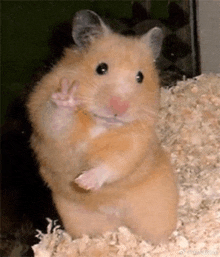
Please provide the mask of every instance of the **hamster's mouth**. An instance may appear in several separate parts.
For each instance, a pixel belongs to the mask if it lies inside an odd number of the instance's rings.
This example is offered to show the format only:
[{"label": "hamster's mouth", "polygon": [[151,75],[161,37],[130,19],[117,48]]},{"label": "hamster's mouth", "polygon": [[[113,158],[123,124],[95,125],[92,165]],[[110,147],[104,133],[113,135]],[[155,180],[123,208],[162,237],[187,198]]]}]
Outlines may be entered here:
[{"label": "hamster's mouth", "polygon": [[125,123],[125,122],[121,120],[116,117],[106,117],[98,115],[94,113],[93,114],[93,115],[95,118],[100,120],[101,121],[105,122],[109,124],[115,124],[120,125],[121,123],[121,125]]}]

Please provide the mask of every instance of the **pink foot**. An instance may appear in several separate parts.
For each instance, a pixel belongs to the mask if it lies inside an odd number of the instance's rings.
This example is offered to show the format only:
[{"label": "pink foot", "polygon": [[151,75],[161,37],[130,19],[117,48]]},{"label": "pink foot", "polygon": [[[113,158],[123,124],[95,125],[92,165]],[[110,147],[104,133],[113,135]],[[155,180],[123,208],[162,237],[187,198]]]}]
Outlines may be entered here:
[{"label": "pink foot", "polygon": [[89,171],[84,171],[80,176],[75,179],[75,183],[80,187],[87,190],[92,190],[94,191],[100,189],[101,187],[107,179],[109,174],[109,171],[105,168],[103,166],[99,166],[99,167],[88,170]]},{"label": "pink foot", "polygon": [[79,85],[79,83],[78,81],[74,81],[74,82],[72,85],[67,78],[62,78],[61,81],[61,91],[56,93],[53,93],[51,97],[53,102],[59,107],[64,107],[72,109],[75,109],[78,104],[79,104],[79,100],[74,96],[77,89]]}]

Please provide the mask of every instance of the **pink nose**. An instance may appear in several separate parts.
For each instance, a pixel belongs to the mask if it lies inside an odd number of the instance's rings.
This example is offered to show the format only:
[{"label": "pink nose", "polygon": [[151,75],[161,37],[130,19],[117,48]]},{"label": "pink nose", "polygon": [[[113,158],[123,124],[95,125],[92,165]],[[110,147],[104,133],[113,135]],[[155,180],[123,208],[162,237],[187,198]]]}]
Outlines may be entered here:
[{"label": "pink nose", "polygon": [[118,115],[125,113],[129,107],[129,101],[122,101],[120,97],[113,96],[110,100],[109,105],[111,112]]}]

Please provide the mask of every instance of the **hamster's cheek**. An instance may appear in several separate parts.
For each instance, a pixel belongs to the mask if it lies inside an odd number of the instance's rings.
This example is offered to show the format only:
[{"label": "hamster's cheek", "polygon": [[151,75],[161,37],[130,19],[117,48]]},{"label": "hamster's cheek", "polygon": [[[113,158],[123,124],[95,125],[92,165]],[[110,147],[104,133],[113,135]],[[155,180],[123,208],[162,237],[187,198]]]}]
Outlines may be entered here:
[{"label": "hamster's cheek", "polygon": [[106,87],[101,85],[97,86],[95,87],[97,88],[92,89],[87,97],[88,98],[92,100],[88,102],[87,106],[88,110],[98,115],[101,114],[105,115],[103,116],[110,114],[109,112],[108,114],[108,103],[110,98],[110,94],[111,94],[110,90],[106,90]]}]

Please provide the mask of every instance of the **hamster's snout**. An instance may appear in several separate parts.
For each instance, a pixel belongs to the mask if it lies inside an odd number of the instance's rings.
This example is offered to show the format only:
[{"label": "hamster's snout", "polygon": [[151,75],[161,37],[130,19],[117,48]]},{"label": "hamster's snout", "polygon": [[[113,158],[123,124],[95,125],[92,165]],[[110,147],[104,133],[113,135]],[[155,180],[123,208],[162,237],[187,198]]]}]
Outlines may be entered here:
[{"label": "hamster's snout", "polygon": [[122,98],[115,96],[111,97],[111,98],[109,102],[109,110],[115,115],[121,115],[125,113],[129,107],[129,101],[124,101],[120,99]]}]

